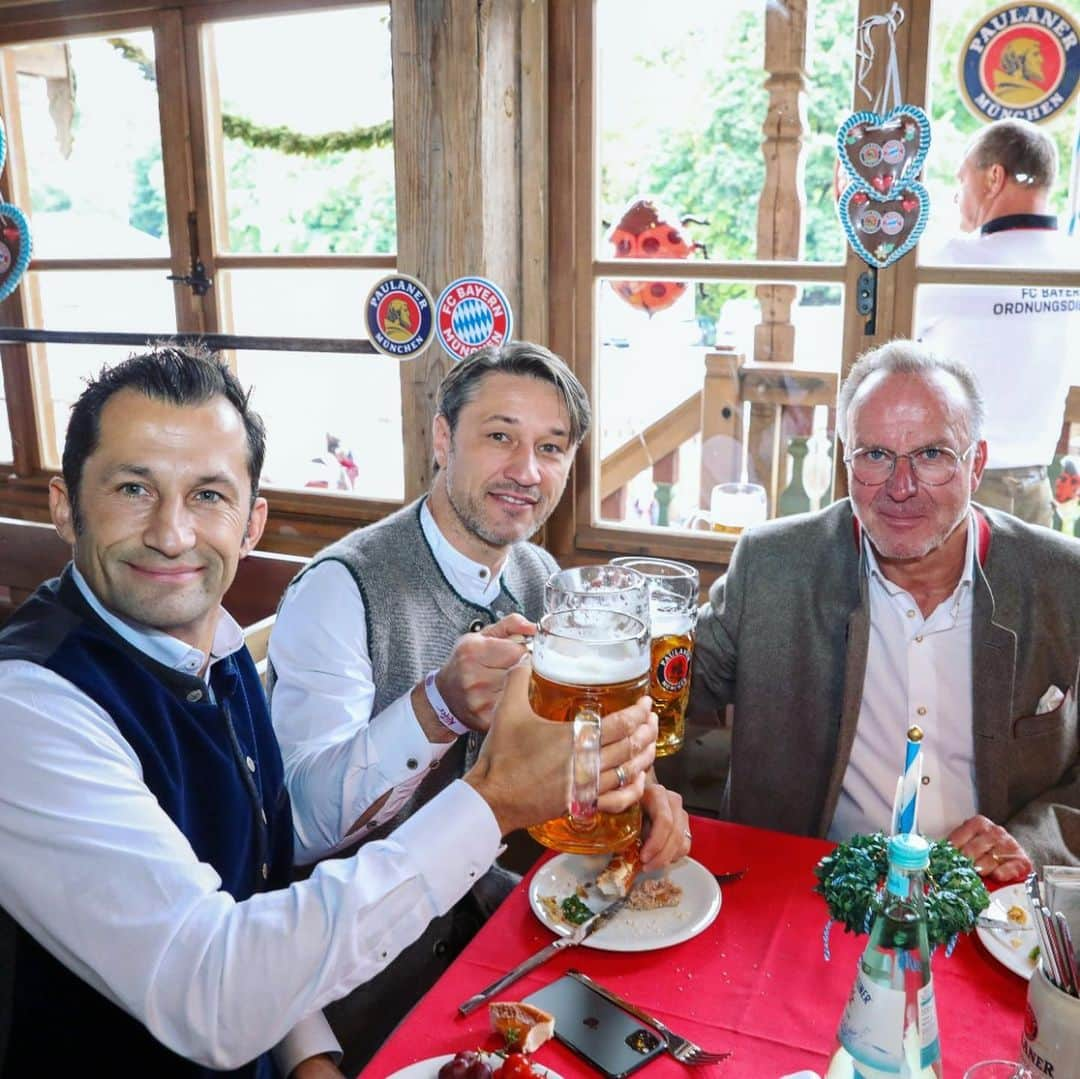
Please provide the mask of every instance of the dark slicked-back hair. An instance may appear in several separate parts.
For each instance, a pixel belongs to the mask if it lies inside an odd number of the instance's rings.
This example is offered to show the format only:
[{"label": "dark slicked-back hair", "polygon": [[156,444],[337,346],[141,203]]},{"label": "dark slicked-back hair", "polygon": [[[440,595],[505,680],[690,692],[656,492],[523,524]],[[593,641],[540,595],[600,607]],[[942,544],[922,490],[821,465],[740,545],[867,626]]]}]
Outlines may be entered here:
[{"label": "dark slicked-back hair", "polygon": [[437,392],[436,413],[446,417],[451,433],[455,432],[461,409],[474,398],[482,381],[491,374],[499,373],[531,377],[553,384],[567,410],[572,444],[576,447],[587,434],[591,421],[591,409],[583,386],[565,362],[545,347],[532,343],[518,341],[479,349],[454,366],[443,379]]},{"label": "dark slicked-back hair", "polygon": [[149,352],[133,356],[111,367],[103,367],[97,378],[91,378],[73,406],[67,429],[62,459],[62,470],[76,529],[81,527],[78,498],[84,464],[100,442],[100,418],[103,408],[112,396],[123,390],[133,390],[151,399],[178,406],[199,406],[221,396],[237,410],[244,422],[248,445],[248,465],[252,503],[256,497],[265,454],[266,431],[262,419],[249,406],[249,394],[217,354],[198,343],[186,343],[179,346],[155,346]]}]

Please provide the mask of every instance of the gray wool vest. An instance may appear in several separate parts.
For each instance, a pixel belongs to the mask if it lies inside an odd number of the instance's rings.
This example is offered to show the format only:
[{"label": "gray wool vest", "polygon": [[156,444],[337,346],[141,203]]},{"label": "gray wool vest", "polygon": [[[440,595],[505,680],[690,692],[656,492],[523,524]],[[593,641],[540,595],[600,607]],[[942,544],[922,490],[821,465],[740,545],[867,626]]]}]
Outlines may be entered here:
[{"label": "gray wool vest", "polygon": [[[512,545],[502,573],[500,592],[490,608],[474,604],[460,596],[443,576],[420,525],[421,499],[372,525],[355,530],[317,554],[296,579],[323,562],[337,561],[348,569],[360,591],[365,608],[367,640],[375,692],[372,714],[376,715],[412,688],[427,672],[444,664],[459,637],[516,612],[535,622],[543,612],[544,583],[559,566],[545,550],[525,541]],[[475,759],[482,737],[475,734],[459,740],[422,782],[394,818],[364,836],[364,843],[384,837],[455,779],[460,778]],[[272,694],[274,674],[269,670],[269,686]]]}]

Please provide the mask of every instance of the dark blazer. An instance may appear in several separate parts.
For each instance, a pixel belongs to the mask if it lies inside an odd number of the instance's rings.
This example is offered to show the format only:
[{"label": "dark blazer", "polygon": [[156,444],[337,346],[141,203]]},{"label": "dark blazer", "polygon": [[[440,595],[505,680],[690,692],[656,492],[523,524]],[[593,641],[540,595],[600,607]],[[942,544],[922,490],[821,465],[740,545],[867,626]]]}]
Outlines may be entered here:
[{"label": "dark blazer", "polygon": [[[817,513],[779,519],[745,533],[736,546],[727,574],[715,583],[701,612],[695,646],[692,693],[694,711],[734,704],[731,759],[724,799],[724,814],[737,821],[798,834],[825,836],[831,823],[854,741],[869,646],[869,607],[865,572],[850,502],[845,499]],[[1038,864],[1080,864],[1080,753],[1076,701],[1080,668],[1080,542],[1047,529],[1031,526],[1007,514],[979,507],[990,527],[990,546],[975,579],[973,626],[973,713],[976,799],[979,812],[1007,827]],[[1071,692],[1063,705],[1047,714],[1035,715],[1037,702],[1051,684]]]}]

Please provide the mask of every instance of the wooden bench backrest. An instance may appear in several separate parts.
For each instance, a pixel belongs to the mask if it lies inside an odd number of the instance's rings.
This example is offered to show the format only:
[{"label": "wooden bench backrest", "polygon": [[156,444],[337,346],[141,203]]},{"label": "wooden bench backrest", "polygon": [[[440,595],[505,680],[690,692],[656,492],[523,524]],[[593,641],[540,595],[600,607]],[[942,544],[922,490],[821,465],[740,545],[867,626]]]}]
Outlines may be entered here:
[{"label": "wooden bench backrest", "polygon": [[[70,559],[70,549],[57,534],[51,525],[0,517],[0,622],[45,580],[57,575]],[[287,585],[307,560],[302,557],[257,551],[240,562],[235,579],[224,600],[225,607],[242,626],[251,628],[273,614]]]}]

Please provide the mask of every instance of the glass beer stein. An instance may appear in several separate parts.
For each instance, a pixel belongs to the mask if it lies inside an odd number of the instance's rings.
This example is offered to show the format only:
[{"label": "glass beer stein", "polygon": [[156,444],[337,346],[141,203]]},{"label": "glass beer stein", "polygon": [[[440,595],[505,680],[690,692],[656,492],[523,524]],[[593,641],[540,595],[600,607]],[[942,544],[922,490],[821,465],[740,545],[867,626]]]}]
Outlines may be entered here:
[{"label": "glass beer stein", "polygon": [[546,581],[544,608],[546,612],[595,608],[618,611],[639,619],[648,625],[650,609],[648,581],[633,568],[611,564],[591,565],[558,571]]},{"label": "glass beer stein", "polygon": [[692,655],[698,610],[699,574],[694,566],[670,560],[629,556],[615,559],[612,564],[634,569],[645,577],[649,587],[651,636],[650,694],[659,720],[657,757],[676,753],[684,743],[686,711],[689,699]]},{"label": "glass beer stein", "polygon": [[574,723],[574,751],[571,800],[566,815],[527,829],[534,839],[551,849],[578,854],[595,854],[621,850],[640,834],[641,812],[638,804],[619,814],[604,814],[597,809],[600,764],[600,717],[638,701],[648,690],[649,630],[644,621],[622,612],[593,607],[551,612],[541,618],[533,645],[530,703],[534,711],[550,721]]}]

